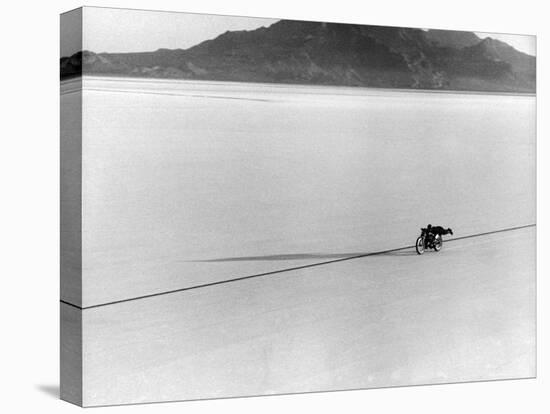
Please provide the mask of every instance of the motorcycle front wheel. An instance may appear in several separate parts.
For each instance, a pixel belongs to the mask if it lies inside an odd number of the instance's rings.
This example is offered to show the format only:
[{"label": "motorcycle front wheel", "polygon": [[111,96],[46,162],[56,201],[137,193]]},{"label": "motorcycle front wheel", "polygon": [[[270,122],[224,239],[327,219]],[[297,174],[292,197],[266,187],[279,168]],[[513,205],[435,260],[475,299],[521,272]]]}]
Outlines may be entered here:
[{"label": "motorcycle front wheel", "polygon": [[420,255],[424,253],[424,238],[421,236],[417,238],[415,246],[417,254],[419,254]]}]

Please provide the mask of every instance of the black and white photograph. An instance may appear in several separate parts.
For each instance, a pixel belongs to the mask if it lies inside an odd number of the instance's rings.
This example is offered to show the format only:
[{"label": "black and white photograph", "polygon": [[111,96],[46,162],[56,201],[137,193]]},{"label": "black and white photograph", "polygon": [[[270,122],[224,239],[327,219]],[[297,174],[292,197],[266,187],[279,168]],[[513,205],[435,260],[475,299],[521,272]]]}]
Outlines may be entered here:
[{"label": "black and white photograph", "polygon": [[[6,116],[5,141],[22,145],[20,153],[5,147],[6,189],[15,191],[5,197],[5,285],[4,338],[9,365],[5,388],[25,409],[66,412],[84,407],[121,410],[197,410],[201,412],[405,412],[536,412],[546,369],[542,367],[544,286],[544,175],[544,126],[545,40],[539,9],[520,4],[498,11],[496,6],[425,1],[379,5],[268,4],[258,5],[239,0],[234,3],[98,2],[86,5],[68,1],[31,11],[14,22],[3,68],[21,73],[21,81],[6,81],[15,92]],[[29,377],[28,398],[15,385],[19,377]]]},{"label": "black and white photograph", "polygon": [[535,377],[536,63],[534,36],[321,22],[83,7],[62,15],[61,62],[61,397],[86,406],[354,389]]},{"label": "black and white photograph", "polygon": [[535,36],[210,15],[83,7],[62,15],[61,62],[61,398],[86,406],[306,392],[535,377],[535,153],[536,63]]}]

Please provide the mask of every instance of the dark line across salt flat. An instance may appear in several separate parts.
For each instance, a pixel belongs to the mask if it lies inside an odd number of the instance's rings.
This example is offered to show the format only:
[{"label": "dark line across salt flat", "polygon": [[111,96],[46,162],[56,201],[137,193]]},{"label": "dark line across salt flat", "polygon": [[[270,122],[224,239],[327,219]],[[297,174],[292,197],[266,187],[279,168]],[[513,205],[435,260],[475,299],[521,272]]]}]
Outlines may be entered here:
[{"label": "dark line across salt flat", "polygon": [[[337,259],[316,263],[257,274],[250,275],[198,285],[156,293],[129,298],[82,307],[61,299],[60,302],[72,307],[82,310],[90,309],[112,305],[154,297],[218,285],[226,284],[245,280],[279,274],[297,270],[309,268],[362,258],[372,256],[376,256],[412,248],[415,246],[414,245],[373,252],[344,257]],[[471,238],[478,237],[505,232],[513,231],[536,226],[536,224],[525,225],[490,231],[464,236],[454,238],[446,239],[445,243]]]},{"label": "dark line across salt flat", "polygon": [[195,94],[180,93],[166,92],[154,92],[142,90],[113,89],[104,88],[93,88],[85,87],[84,90],[89,91],[111,92],[122,93],[129,93],[149,95],[174,96],[181,96],[195,98],[205,98],[222,99],[239,100],[250,101],[269,102],[274,101],[270,99],[251,98],[217,95]]}]

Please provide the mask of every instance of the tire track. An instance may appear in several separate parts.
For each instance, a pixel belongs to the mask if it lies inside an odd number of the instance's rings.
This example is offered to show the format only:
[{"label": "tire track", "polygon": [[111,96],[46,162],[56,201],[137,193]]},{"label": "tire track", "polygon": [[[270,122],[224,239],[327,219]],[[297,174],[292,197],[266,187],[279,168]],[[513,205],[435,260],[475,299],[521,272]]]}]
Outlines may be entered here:
[{"label": "tire track", "polygon": [[[413,248],[416,246],[410,245],[402,247],[367,253],[356,255],[305,265],[273,271],[239,277],[198,285],[156,293],[129,298],[82,307],[72,303],[60,299],[60,303],[76,308],[80,310],[84,310],[114,305],[122,303],[182,292],[192,290],[242,281],[257,278],[271,276],[292,271],[316,267],[347,261],[373,256],[381,255]],[[447,239],[444,241],[447,243],[470,238],[481,237],[494,234],[514,231],[531,227],[536,227],[536,224],[529,224],[527,225],[519,226],[480,233]]]}]

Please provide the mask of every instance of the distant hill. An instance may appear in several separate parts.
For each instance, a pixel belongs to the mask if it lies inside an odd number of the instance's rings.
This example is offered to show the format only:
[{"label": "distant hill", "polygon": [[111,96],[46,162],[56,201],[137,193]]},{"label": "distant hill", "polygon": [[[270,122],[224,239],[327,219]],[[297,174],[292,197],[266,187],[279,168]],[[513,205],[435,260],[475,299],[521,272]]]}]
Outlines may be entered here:
[{"label": "distant hill", "polygon": [[61,59],[61,79],[82,74],[254,82],[275,82],[284,83],[376,87],[535,93],[535,58],[516,50],[503,42],[490,38],[481,40],[473,33],[468,32],[433,30],[425,31],[419,29],[281,20],[273,25],[250,31],[231,31],[187,49],[161,49],[152,52],[132,53],[97,53],[85,51]]}]

